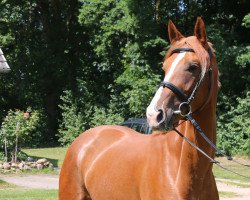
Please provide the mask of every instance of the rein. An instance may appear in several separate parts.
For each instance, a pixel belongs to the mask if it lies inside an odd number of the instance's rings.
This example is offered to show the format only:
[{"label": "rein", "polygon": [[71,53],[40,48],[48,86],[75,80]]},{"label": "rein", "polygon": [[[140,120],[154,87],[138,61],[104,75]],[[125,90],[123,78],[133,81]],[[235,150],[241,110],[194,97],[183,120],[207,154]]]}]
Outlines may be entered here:
[{"label": "rein", "polygon": [[[190,105],[195,96],[198,89],[204,79],[205,75],[200,77],[199,81],[196,84],[192,92],[189,97],[185,94],[177,87],[173,84],[169,82],[165,81],[161,82],[160,84],[163,88],[167,88],[170,90],[182,101],[179,106],[179,110],[175,111],[174,110],[174,114],[178,114],[180,115],[185,119],[191,122],[194,127],[195,127],[197,131],[208,144],[220,155],[227,158],[227,160],[234,162],[237,164],[242,165],[240,166],[250,167],[250,165],[241,163],[233,159],[233,157],[229,156],[224,153],[209,139],[201,128],[200,126],[191,115],[194,113],[199,111],[203,109],[208,102],[210,98],[211,94],[212,74],[211,76],[212,70],[212,68],[209,68],[208,73],[209,78],[208,91],[208,97],[204,103],[196,110],[193,113]],[[245,178],[250,178],[249,176],[242,175],[223,166],[219,162],[212,158],[200,148],[192,142],[175,128],[173,130],[181,137],[193,147],[202,154],[206,157],[213,163],[225,170]],[[172,55],[174,53],[189,52],[193,52],[195,51],[191,48],[177,48],[172,51]],[[210,57],[210,61],[211,63],[212,55],[212,51],[209,47],[208,52]]]}]

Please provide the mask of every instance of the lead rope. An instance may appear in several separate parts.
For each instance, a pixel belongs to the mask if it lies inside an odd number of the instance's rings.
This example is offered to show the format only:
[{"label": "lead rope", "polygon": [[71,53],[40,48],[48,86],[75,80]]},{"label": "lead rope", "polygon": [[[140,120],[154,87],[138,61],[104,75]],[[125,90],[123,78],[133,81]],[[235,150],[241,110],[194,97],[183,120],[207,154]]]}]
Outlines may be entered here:
[{"label": "lead rope", "polygon": [[227,171],[237,175],[245,178],[250,179],[250,177],[248,176],[243,175],[239,173],[229,169],[221,165],[220,162],[212,158],[206,153],[196,145],[192,142],[186,137],[176,129],[174,128],[173,130],[181,137],[193,147],[202,154],[209,159],[211,163],[215,164],[219,167]]},{"label": "lead rope", "polygon": [[193,124],[193,125],[197,130],[200,135],[205,139],[207,143],[211,145],[217,152],[218,153],[224,157],[228,158],[226,159],[228,160],[236,163],[242,166],[249,167],[250,167],[250,165],[249,164],[245,164],[240,162],[233,159],[233,157],[227,155],[218,148],[206,135],[199,125],[191,115],[190,114],[185,117]]}]

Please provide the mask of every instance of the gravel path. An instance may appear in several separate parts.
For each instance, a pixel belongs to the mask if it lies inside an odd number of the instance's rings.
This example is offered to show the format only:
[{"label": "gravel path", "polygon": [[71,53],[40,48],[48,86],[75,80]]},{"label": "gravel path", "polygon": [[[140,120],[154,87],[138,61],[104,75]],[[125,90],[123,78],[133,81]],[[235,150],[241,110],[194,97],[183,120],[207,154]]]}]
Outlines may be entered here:
[{"label": "gravel path", "polygon": [[[28,188],[43,189],[58,189],[58,184],[59,180],[58,175],[1,175],[0,173],[0,179],[12,184]],[[219,191],[228,192],[232,192],[238,194],[238,196],[237,197],[227,198],[222,198],[221,196],[220,200],[250,200],[250,182],[248,183],[244,183],[234,180],[217,179],[216,182],[217,182],[217,186]],[[235,185],[238,184],[243,184],[247,186],[246,188]]]},{"label": "gravel path", "polygon": [[[217,182],[217,186],[219,191],[228,192],[232,192],[238,195],[236,196],[238,197],[224,198],[219,198],[222,200],[250,200],[250,182],[247,183],[238,181],[237,180],[219,179],[217,179],[216,182]],[[246,186],[246,188],[244,187],[237,186],[237,184],[241,184]]]},{"label": "gravel path", "polygon": [[58,184],[59,182],[58,175],[0,175],[0,179],[12,184],[24,187],[38,189],[58,189]]}]

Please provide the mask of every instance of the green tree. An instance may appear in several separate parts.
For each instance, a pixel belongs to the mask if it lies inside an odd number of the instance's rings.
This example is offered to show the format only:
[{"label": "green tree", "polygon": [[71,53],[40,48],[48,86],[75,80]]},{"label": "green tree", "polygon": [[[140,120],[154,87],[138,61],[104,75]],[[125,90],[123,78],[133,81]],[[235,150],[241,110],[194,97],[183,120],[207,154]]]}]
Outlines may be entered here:
[{"label": "green tree", "polygon": [[2,149],[5,149],[5,155],[8,159],[8,155],[7,152],[11,152],[11,158],[12,162],[16,162],[17,160],[17,155],[20,150],[20,147],[28,143],[27,141],[31,139],[32,137],[31,133],[35,133],[36,135],[34,136],[39,137],[34,130],[36,130],[39,125],[38,126],[39,120],[39,113],[36,111],[32,111],[32,114],[26,112],[26,113],[23,112],[19,110],[9,110],[8,115],[5,117],[1,127],[0,133],[0,137],[1,145]]}]

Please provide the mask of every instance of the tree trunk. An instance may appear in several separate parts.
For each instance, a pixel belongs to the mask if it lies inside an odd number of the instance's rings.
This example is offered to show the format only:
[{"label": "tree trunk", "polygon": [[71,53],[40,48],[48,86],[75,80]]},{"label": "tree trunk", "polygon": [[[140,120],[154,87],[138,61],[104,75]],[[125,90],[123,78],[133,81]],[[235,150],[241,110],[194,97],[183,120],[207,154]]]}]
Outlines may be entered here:
[{"label": "tree trunk", "polygon": [[5,136],[5,143],[4,141],[5,145],[4,143],[5,153],[5,162],[8,162],[8,155],[7,144],[7,140]]},{"label": "tree trunk", "polygon": [[156,20],[158,24],[160,21],[160,0],[155,0],[156,10]]},{"label": "tree trunk", "polygon": [[14,151],[12,157],[13,155],[12,162],[16,163],[17,161],[18,146],[18,140],[19,136],[18,133],[19,135],[20,123],[18,122],[17,121],[15,133],[16,134],[15,147]]}]

